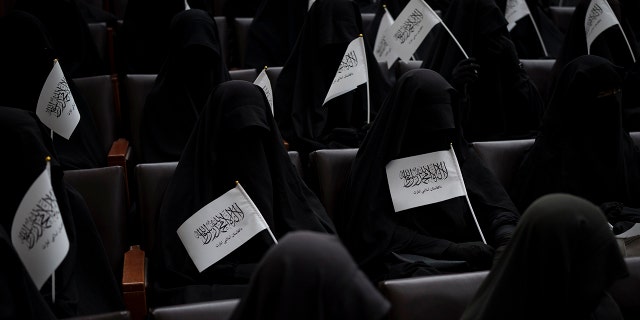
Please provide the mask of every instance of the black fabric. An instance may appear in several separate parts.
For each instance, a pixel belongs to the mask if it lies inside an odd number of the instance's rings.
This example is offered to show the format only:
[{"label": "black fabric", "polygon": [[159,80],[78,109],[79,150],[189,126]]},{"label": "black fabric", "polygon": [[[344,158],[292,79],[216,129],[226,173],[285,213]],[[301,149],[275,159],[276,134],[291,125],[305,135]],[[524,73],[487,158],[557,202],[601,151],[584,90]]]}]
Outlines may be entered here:
[{"label": "black fabric", "polygon": [[[99,53],[88,27],[87,23],[82,16],[75,0],[18,0],[14,8],[31,13],[39,19],[45,27],[51,38],[53,45],[56,49],[61,64],[66,66],[67,74],[72,78],[108,74],[107,65],[100,57]],[[18,33],[20,29],[16,28],[11,31]]]},{"label": "black fabric", "polygon": [[584,199],[566,194],[551,194],[534,201],[523,215],[510,243],[499,261],[490,272],[466,310],[462,319],[542,319],[546,318],[563,319],[622,319],[620,311],[605,290],[616,280],[628,276],[627,268],[616,241],[600,209]]},{"label": "black fabric", "polygon": [[[40,291],[41,297],[31,297],[31,302],[23,301],[19,303],[40,303],[39,299],[44,299],[55,316],[60,318],[73,316],[94,314],[122,310],[124,306],[121,293],[112,271],[97,231],[84,200],[77,191],[63,181],[63,170],[56,158],[48,134],[48,130],[38,122],[35,114],[13,108],[0,107],[0,129],[3,136],[10,137],[4,144],[7,150],[12,150],[11,156],[2,157],[0,164],[3,169],[3,177],[12,184],[10,188],[5,188],[0,226],[6,230],[11,230],[14,215],[23,197],[35,179],[42,173],[46,166],[45,158],[51,155],[51,181],[70,245],[68,253],[56,271],[56,301],[52,304],[51,289],[51,279],[47,280]],[[13,280],[18,280],[21,275],[17,274]],[[35,312],[45,312],[41,310],[31,310]],[[26,287],[22,290],[32,290]]]},{"label": "black fabric", "polygon": [[[49,38],[46,27],[34,16],[24,11],[14,10],[0,20],[0,41],[3,45],[0,55],[0,59],[7,62],[0,67],[0,73],[4,76],[0,78],[0,106],[13,107],[35,112],[40,92],[58,54]],[[54,146],[60,162],[64,169],[81,169],[106,166],[108,149],[104,147],[95,126],[91,111],[80,94],[76,90],[65,63],[60,60],[60,65],[64,73],[81,117],[80,121],[69,140],[54,133]]]},{"label": "black fabric", "polygon": [[260,4],[250,26],[247,37],[247,44],[245,58],[245,67],[258,69],[267,66],[271,67],[276,66],[284,66],[288,57],[291,53],[303,24],[308,7],[307,1],[289,0],[263,0]]},{"label": "black fabric", "polygon": [[230,320],[285,319],[337,319],[345,319],[379,320],[384,319],[390,308],[390,304],[359,269],[353,259],[335,236],[307,231],[297,231],[286,234],[277,245],[270,249],[260,263],[251,281],[248,293],[244,296],[232,315]]},{"label": "black fabric", "polygon": [[[486,262],[492,258],[492,248],[469,243],[481,240],[466,199],[460,197],[395,213],[387,181],[385,167],[391,160],[443,150],[448,150],[452,142],[462,171],[468,195],[486,239],[491,247],[499,247],[506,244],[520,216],[506,192],[465,141],[456,122],[458,114],[458,104],[455,91],[442,77],[432,70],[418,69],[408,72],[400,78],[385,102],[376,120],[359,150],[352,166],[344,195],[344,207],[334,218],[340,237],[363,270],[375,281],[388,278],[393,278],[452,271],[439,269],[423,264],[408,264],[393,257],[391,253],[421,255],[429,258],[443,260],[460,260],[463,254],[470,266],[454,271],[464,271],[488,268]],[[468,243],[461,246],[452,254],[444,253],[454,243]]]},{"label": "black fabric", "polygon": [[584,198],[598,205],[614,201],[623,203],[630,207],[640,207],[640,152],[622,126],[620,95],[619,91],[622,85],[621,70],[606,59],[591,55],[578,57],[564,67],[558,80],[558,84],[544,118],[540,133],[534,144],[525,156],[514,178],[511,193],[512,198],[519,209],[523,210],[533,201],[544,194],[558,192],[570,193]]},{"label": "black fabric", "polygon": [[177,161],[200,114],[213,88],[220,83],[231,79],[222,58],[216,23],[204,10],[192,9],[178,13],[174,18],[166,41],[169,45],[169,55],[149,94],[146,99],[141,122],[141,150],[143,162]]},{"label": "black fabric", "polygon": [[[469,141],[513,139],[531,137],[539,126],[539,120],[543,107],[543,102],[537,89],[521,65],[514,47],[506,28],[506,21],[501,11],[493,0],[452,0],[443,20],[469,56],[475,58],[480,67],[478,80],[456,89],[467,91],[468,97],[462,119],[465,136]],[[434,43],[429,49],[424,59],[423,67],[437,71],[445,77],[449,82],[454,83],[452,73],[455,67],[465,56],[450,35],[442,26],[437,25],[432,32],[437,32]]]},{"label": "black fabric", "polygon": [[[623,102],[624,126],[630,131],[640,130],[640,94],[637,88],[640,83],[640,62],[634,63],[630,50],[636,58],[640,58],[640,48],[633,30],[628,23],[635,18],[626,18],[634,14],[622,14],[620,1],[616,0],[607,0],[616,15],[629,42],[628,46],[619,26],[613,26],[603,32],[593,41],[589,54],[600,56],[625,69],[627,73],[624,86],[626,90],[623,96]],[[571,19],[564,43],[552,70],[552,81],[550,81],[551,89],[556,87],[562,70],[569,62],[578,57],[587,54],[587,45],[584,24],[590,0],[583,0],[576,7]]]},{"label": "black fabric", "polygon": [[[510,37],[514,43],[519,58],[524,59],[553,58],[557,57],[563,42],[564,35],[562,31],[558,28],[551,15],[548,4],[541,0],[526,0],[526,3],[531,13],[531,16],[526,16],[517,21],[516,25],[510,32]],[[495,0],[502,11],[505,11],[507,0]],[[541,37],[548,55],[546,56],[540,41]],[[535,28],[530,18],[532,17],[536,24]],[[535,31],[537,26],[539,34]]]},{"label": "black fabric", "polygon": [[[274,100],[275,116],[284,139],[289,143],[292,150],[298,150],[304,160],[311,151],[326,148],[358,147],[366,132],[367,108],[367,90],[365,84],[322,105],[348,44],[363,32],[360,12],[355,2],[348,0],[317,0],[307,14],[301,31],[292,53],[283,68],[274,89]],[[365,45],[366,51],[369,81],[371,118],[373,120],[388,90],[389,85],[383,77],[369,46]]]},{"label": "black fabric", "polygon": [[156,247],[152,254],[150,275],[156,305],[164,305],[234,297],[240,297],[249,281],[253,268],[273,242],[267,231],[263,231],[235,251],[202,272],[198,272],[175,232],[181,224],[198,210],[234,187],[235,181],[239,181],[259,209],[276,238],[280,238],[289,231],[301,229],[333,233],[333,225],[318,199],[303,182],[290,161],[275,123],[267,100],[260,88],[245,81],[230,81],[221,84],[214,90],[208,103],[200,117],[181,157],[173,177],[165,193],[158,219]]}]

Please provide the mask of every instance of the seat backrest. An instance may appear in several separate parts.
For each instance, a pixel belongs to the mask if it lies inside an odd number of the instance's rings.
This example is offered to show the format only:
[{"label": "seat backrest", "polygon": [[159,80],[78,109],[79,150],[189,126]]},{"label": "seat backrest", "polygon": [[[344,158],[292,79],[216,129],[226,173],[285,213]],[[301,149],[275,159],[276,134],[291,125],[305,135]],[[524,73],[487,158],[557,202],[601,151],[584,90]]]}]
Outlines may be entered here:
[{"label": "seat backrest", "polygon": [[222,16],[215,16],[214,19],[218,30],[218,34],[220,42],[221,50],[222,57],[224,62],[228,65],[229,57],[229,43],[228,39],[229,39],[227,22],[226,17]]},{"label": "seat backrest", "polygon": [[390,280],[384,281],[379,284],[379,288],[384,296],[388,299],[391,304],[389,319],[394,320],[398,319],[409,320],[427,319],[432,320],[458,320],[471,300],[489,271],[476,272],[445,275],[438,275],[404,279]]},{"label": "seat backrest", "polygon": [[95,22],[93,23],[88,23],[89,30],[98,51],[98,53],[101,59],[106,65],[109,61],[109,48],[108,41],[107,22]]},{"label": "seat backrest", "polygon": [[126,101],[126,105],[128,112],[130,135],[130,141],[135,159],[139,161],[141,157],[140,145],[141,141],[140,122],[141,124],[142,114],[147,96],[151,91],[154,85],[157,75],[155,74],[129,74],[123,79],[124,89],[124,93]]},{"label": "seat backrest", "polygon": [[117,311],[115,312],[111,312],[98,314],[81,316],[69,318],[65,318],[68,320],[127,320],[131,319],[131,316],[129,311]]},{"label": "seat backrest", "polygon": [[546,99],[549,95],[549,87],[551,80],[551,71],[555,62],[555,59],[520,59],[523,66],[530,78],[537,88],[541,96]]},{"label": "seat backrest", "polygon": [[254,82],[258,75],[258,72],[254,69],[239,69],[235,70],[230,70],[229,73],[232,80],[242,80],[250,82]]},{"label": "seat backrest", "polygon": [[310,155],[310,160],[312,171],[316,173],[318,195],[330,218],[334,217],[336,208],[338,204],[339,198],[343,191],[351,170],[351,166],[356,156],[358,149],[353,148],[349,149],[327,149],[314,151]]},{"label": "seat backrest", "polygon": [[609,290],[610,293],[620,308],[624,316],[624,319],[640,319],[640,257],[626,257],[625,260],[627,264],[629,275],[628,277],[616,281]]},{"label": "seat backrest", "polygon": [[535,139],[524,139],[520,140],[490,141],[474,142],[471,144],[487,168],[491,170],[506,190],[510,190],[511,185],[514,176],[527,151],[534,143]]},{"label": "seat backrest", "polygon": [[395,63],[397,64],[396,69],[396,79],[398,79],[405,73],[411,70],[420,68],[422,64],[422,60],[417,60],[407,61],[399,60]]},{"label": "seat backrest", "polygon": [[182,320],[186,319],[193,320],[224,320],[229,319],[239,301],[238,299],[231,299],[229,300],[223,300],[199,303],[187,304],[157,308],[150,311],[151,316],[151,320]]},{"label": "seat backrest", "polygon": [[635,145],[640,147],[640,132],[630,132],[629,134]]},{"label": "seat backrest", "polygon": [[73,82],[82,98],[87,104],[93,117],[96,128],[100,135],[101,141],[106,155],[112,144],[117,138],[117,123],[116,108],[112,83],[110,75],[102,75],[97,76],[78,78],[74,78]]},{"label": "seat backrest", "polygon": [[128,248],[128,233],[127,222],[128,210],[124,170],[120,165],[100,168],[90,169],[68,170],[64,172],[64,180],[76,189],[83,197],[89,208],[91,215],[100,235],[112,269],[117,279],[121,279],[124,255]]},{"label": "seat backrest", "polygon": [[362,24],[364,32],[368,32],[369,28],[375,17],[375,13],[361,13],[362,20]]},{"label": "seat backrest", "polygon": [[575,10],[575,6],[550,6],[549,9],[553,21],[563,34],[566,34],[570,23],[571,18]]},{"label": "seat backrest", "polygon": [[244,67],[245,56],[247,45],[247,41],[249,29],[254,18],[248,17],[235,17],[235,24],[236,42],[238,50],[239,64],[240,67]]}]

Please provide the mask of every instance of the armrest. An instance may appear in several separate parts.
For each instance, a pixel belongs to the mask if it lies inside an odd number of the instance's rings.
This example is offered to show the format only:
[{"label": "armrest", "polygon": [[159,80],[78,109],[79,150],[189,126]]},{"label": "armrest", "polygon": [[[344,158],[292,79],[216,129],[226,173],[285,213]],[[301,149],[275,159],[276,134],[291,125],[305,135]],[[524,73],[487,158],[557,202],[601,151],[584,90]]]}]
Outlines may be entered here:
[{"label": "armrest", "polygon": [[107,163],[108,166],[119,166],[123,167],[124,171],[125,184],[127,200],[127,206],[130,202],[129,196],[128,180],[128,170],[127,161],[129,158],[131,149],[129,145],[129,141],[124,138],[120,138],[113,142],[108,154]]},{"label": "armrest", "polygon": [[129,251],[125,253],[124,260],[122,283],[123,296],[126,308],[130,312],[132,320],[140,320],[145,319],[147,314],[146,293],[145,257],[145,252],[141,250],[139,246],[137,245],[131,247]]},{"label": "armrest", "polygon": [[283,140],[283,143],[286,151],[289,151],[289,143],[285,140]]}]

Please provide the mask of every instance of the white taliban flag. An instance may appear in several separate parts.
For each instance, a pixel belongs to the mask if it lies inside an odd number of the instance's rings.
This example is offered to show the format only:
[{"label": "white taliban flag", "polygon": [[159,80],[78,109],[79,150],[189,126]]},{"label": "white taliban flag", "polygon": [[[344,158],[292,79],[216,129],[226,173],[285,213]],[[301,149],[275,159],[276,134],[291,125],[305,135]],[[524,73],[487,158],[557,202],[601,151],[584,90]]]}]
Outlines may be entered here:
[{"label": "white taliban flag", "polygon": [[374,44],[374,55],[378,62],[386,62],[389,69],[398,57],[395,54],[386,38],[387,37],[386,32],[390,26],[394,24],[394,20],[389,12],[385,6],[383,6],[385,12],[382,17],[379,26]]},{"label": "white taliban flag", "polygon": [[323,105],[328,101],[336,97],[355,89],[360,85],[368,82],[368,73],[366,56],[363,37],[359,36],[349,44],[342,59],[332,83],[324,100]]},{"label": "white taliban flag", "polygon": [[11,232],[12,243],[26,269],[37,288],[40,289],[48,278],[54,273],[69,251],[69,241],[52,186],[50,178],[50,165],[47,160],[46,168],[36,179],[25,194],[15,214],[12,225]]},{"label": "white taliban flag", "polygon": [[516,22],[525,16],[530,15],[530,11],[527,5],[525,0],[507,0],[505,10],[505,18],[508,23],[507,27],[510,32],[516,25]]},{"label": "white taliban flag", "polygon": [[606,0],[592,0],[589,4],[585,18],[585,30],[588,52],[590,52],[590,47],[594,40],[604,31],[614,25],[619,25],[618,20],[613,11]]},{"label": "white taliban flag", "polygon": [[411,0],[399,15],[391,27],[387,29],[386,38],[395,54],[404,61],[408,61],[435,25],[442,22],[440,18],[432,9],[429,5],[422,0]]},{"label": "white taliban flag", "polygon": [[269,79],[266,73],[266,69],[267,68],[263,69],[254,82],[254,84],[258,85],[264,92],[266,96],[270,106],[273,115],[274,110],[273,101],[273,94],[271,84]]},{"label": "white taliban flag", "polygon": [[80,120],[80,114],[72,95],[68,84],[57,60],[55,60],[53,67],[45,82],[40,94],[36,110],[36,114],[40,120],[49,128],[66,139],[69,139]]},{"label": "white taliban flag", "polygon": [[[178,235],[198,270],[201,272],[232,252],[261,231],[267,229],[271,233],[267,224],[258,209],[239,183],[235,187],[199,210],[184,222],[177,230]],[[276,242],[275,237],[271,234],[272,239]]]}]

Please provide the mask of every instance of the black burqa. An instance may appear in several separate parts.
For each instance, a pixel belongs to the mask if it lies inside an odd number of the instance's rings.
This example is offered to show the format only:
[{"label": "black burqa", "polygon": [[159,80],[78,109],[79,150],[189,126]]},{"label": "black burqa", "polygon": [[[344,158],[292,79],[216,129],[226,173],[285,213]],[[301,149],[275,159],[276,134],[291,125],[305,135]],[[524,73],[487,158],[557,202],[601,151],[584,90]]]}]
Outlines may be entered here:
[{"label": "black burqa", "polygon": [[333,233],[333,225],[318,199],[304,183],[291,163],[274,120],[267,100],[260,88],[246,81],[230,81],[221,84],[214,90],[188,142],[165,194],[158,217],[157,240],[151,259],[150,277],[156,306],[208,300],[240,297],[246,288],[255,265],[273,243],[267,231],[263,231],[232,253],[200,273],[196,268],[176,233],[179,226],[197,211],[235,186],[235,181],[239,181],[258,208],[275,236],[279,238],[289,231],[301,229],[315,231]]},{"label": "black burqa", "polygon": [[[367,122],[367,92],[365,83],[350,92],[334,98],[322,105],[349,43],[363,33],[361,15],[356,3],[349,0],[317,0],[306,15],[305,21],[295,46],[280,74],[274,90],[274,100],[275,116],[284,139],[289,143],[292,150],[298,150],[304,159],[310,152],[318,149],[356,147],[360,144],[366,132]],[[375,119],[377,111],[388,91],[389,85],[384,78],[369,46],[366,46],[370,95],[371,121]]]},{"label": "black burqa", "polygon": [[387,180],[385,167],[391,160],[448,149],[452,143],[461,168],[468,195],[485,237],[490,245],[497,248],[507,243],[520,216],[503,187],[485,166],[462,136],[460,128],[456,123],[457,93],[440,75],[431,70],[417,69],[408,72],[400,78],[385,102],[376,120],[359,150],[352,166],[346,187],[343,209],[334,218],[339,235],[360,266],[375,281],[432,273],[451,272],[445,268],[439,270],[437,261],[432,265],[408,264],[394,259],[393,253],[418,255],[438,260],[465,260],[470,267],[454,270],[463,271],[487,268],[491,263],[492,253],[461,250],[456,250],[462,247],[469,247],[465,243],[482,241],[465,197],[457,197],[441,202],[395,213]]},{"label": "black burqa", "polygon": [[628,275],[627,267],[621,254],[616,240],[599,208],[584,199],[566,194],[549,194],[535,201],[523,215],[510,243],[498,263],[494,266],[460,319],[466,320],[475,319],[555,319],[623,319],[618,307],[606,290],[613,282]]},{"label": "black burqa", "polygon": [[[493,0],[452,0],[443,20],[469,56],[476,59],[476,63],[480,66],[478,80],[466,85],[468,99],[463,110],[462,124],[468,141],[513,139],[531,137],[539,126],[539,120],[543,107],[543,101],[537,89],[521,65],[513,43],[509,37],[504,16]],[[432,32],[437,32],[434,42],[424,59],[423,67],[437,71],[452,84],[456,84],[455,67],[465,58],[461,50],[445,29],[437,25]]]},{"label": "black burqa", "polygon": [[[45,169],[47,156],[51,156],[51,181],[59,209],[70,244],[68,253],[56,271],[56,301],[52,303],[50,277],[44,284],[39,293],[42,297],[33,297],[30,301],[15,301],[17,305],[35,304],[44,299],[55,316],[59,318],[124,310],[124,306],[120,289],[111,268],[102,243],[87,206],[82,196],[63,180],[63,169],[58,162],[49,138],[48,129],[41,125],[34,113],[13,108],[0,107],[0,133],[6,137],[12,137],[4,142],[4,147],[12,151],[10,156],[0,158],[0,167],[3,171],[2,175],[5,182],[10,182],[12,186],[4,188],[0,225],[9,235],[12,225],[14,216],[23,197],[33,182]],[[12,282],[26,277],[21,274],[10,275]],[[20,294],[15,294],[12,298],[21,299]],[[28,286],[19,290],[32,290]],[[34,312],[45,312],[42,310],[30,310]],[[2,304],[8,303],[3,299]]]},{"label": "black burqa", "polygon": [[154,86],[146,99],[141,121],[141,162],[151,162],[177,161],[202,110],[210,93],[217,84],[231,79],[222,58],[216,23],[204,10],[192,9],[181,12],[174,17],[166,42],[170,45],[168,57],[155,81]]},{"label": "black burqa", "polygon": [[[73,78],[108,74],[107,63],[101,58],[87,23],[84,19],[75,0],[18,0],[14,9],[25,11],[34,15],[42,22],[51,38],[61,64],[65,66],[66,73]],[[21,30],[17,28],[11,31],[18,34]],[[28,37],[25,33],[23,36]]]},{"label": "black burqa", "polygon": [[307,1],[292,0],[263,0],[260,4],[249,28],[246,41],[245,64],[245,68],[256,68],[284,66],[295,44],[303,24],[308,7]]},{"label": "black burqa", "polygon": [[640,207],[640,152],[634,144],[622,125],[620,90],[622,86],[622,71],[608,60],[597,56],[589,55],[579,57],[566,65],[558,79],[558,83],[544,117],[540,132],[534,144],[525,156],[516,173],[510,193],[514,202],[521,211],[537,198],[545,194],[559,192],[574,194],[599,205],[605,202],[618,201],[630,207]]},{"label": "black burqa", "polygon": [[[4,45],[0,53],[0,60],[5,61],[0,68],[0,100],[2,106],[18,108],[35,112],[39,96],[46,79],[53,66],[54,58],[58,57],[57,51],[50,40],[45,26],[34,16],[24,11],[14,10],[0,20],[0,42]],[[76,89],[70,76],[66,71],[66,65],[62,61],[60,64],[77,106],[81,119],[69,140],[55,134],[53,139],[58,159],[64,169],[82,169],[99,167],[107,165],[108,146],[104,146],[95,126],[91,111],[80,94]]]},{"label": "black burqa", "polygon": [[231,320],[286,319],[306,319],[311,320],[334,319],[339,320],[343,319],[384,320],[391,306],[388,302],[362,272],[336,236],[306,231],[297,231],[286,234],[277,245],[270,249],[261,261],[251,281],[248,293],[244,296],[234,311]]},{"label": "black burqa", "polygon": [[[596,55],[608,59],[613,63],[624,68],[625,72],[623,102],[623,118],[625,127],[629,131],[640,131],[640,94],[638,90],[640,83],[640,62],[633,63],[632,51],[636,60],[640,59],[640,48],[633,30],[629,23],[638,19],[629,17],[634,13],[627,14],[621,13],[623,7],[618,0],[607,0],[621,25],[628,41],[628,45],[618,25],[610,27],[604,31],[592,42],[589,54]],[[556,88],[559,75],[565,65],[577,57],[588,54],[585,30],[585,19],[590,0],[583,0],[576,7],[571,19],[562,48],[552,70],[552,78],[550,82],[550,88]]]},{"label": "black burqa", "polygon": [[[542,0],[525,0],[531,14],[524,17],[518,20],[515,27],[510,32],[510,37],[515,45],[519,59],[529,59],[552,58],[557,57],[563,42],[564,35],[557,25],[554,21],[547,2]],[[495,0],[502,11],[505,12],[507,0]],[[537,25],[534,26],[531,16]],[[543,48],[540,38],[544,44]],[[544,48],[547,51],[545,56]]]}]

